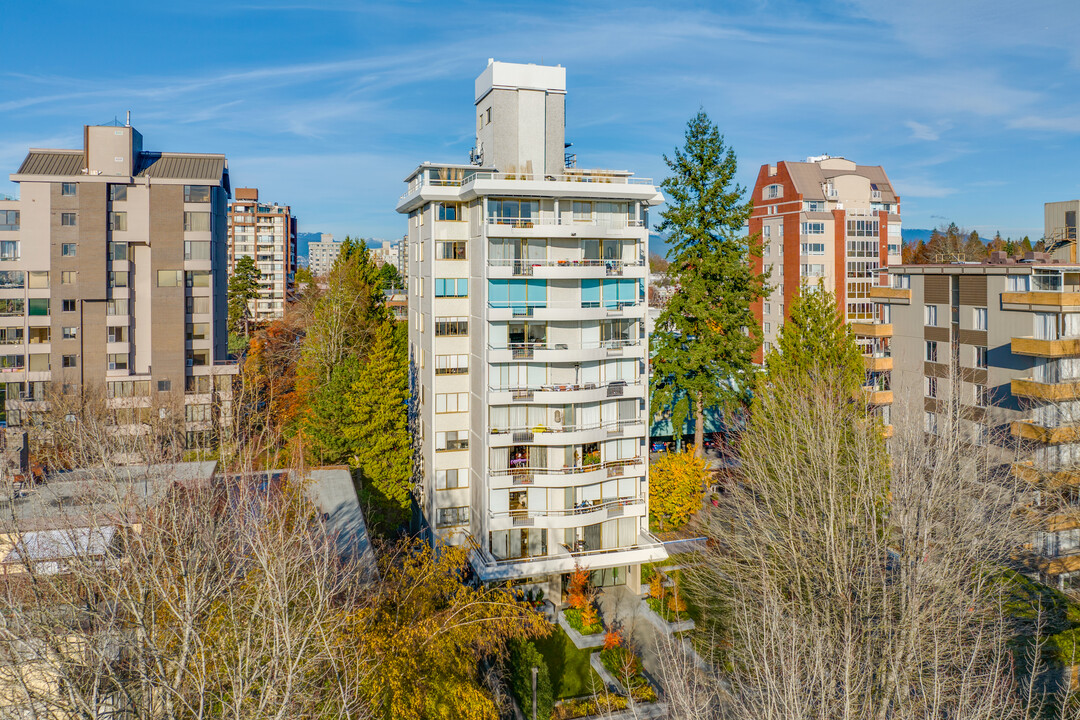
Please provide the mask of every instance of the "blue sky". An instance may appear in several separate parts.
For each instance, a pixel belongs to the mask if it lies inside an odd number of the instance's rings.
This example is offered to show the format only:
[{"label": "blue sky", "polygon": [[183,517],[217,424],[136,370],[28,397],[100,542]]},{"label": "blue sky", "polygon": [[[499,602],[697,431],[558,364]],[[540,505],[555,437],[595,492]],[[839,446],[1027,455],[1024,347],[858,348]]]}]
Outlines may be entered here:
[{"label": "blue sky", "polygon": [[[679,144],[686,121],[701,106],[716,121],[739,156],[741,182],[751,184],[760,164],[826,153],[884,166],[900,194],[905,227],[930,227],[949,221],[990,234],[1041,236],[1043,201],[1080,198],[1080,47],[1070,36],[1080,17],[1076,0],[1013,2],[993,0],[837,0],[826,3],[773,0],[722,3],[666,2],[367,2],[256,0],[250,3],[60,2],[6,2],[0,18],[0,170],[13,172],[29,147],[78,147],[83,123],[105,123],[130,111],[150,150],[226,153],[235,186],[258,186],[263,198],[293,205],[302,230],[392,238],[404,234],[405,222],[392,211],[406,174],[422,160],[464,162],[473,139],[473,81],[488,59],[565,65],[568,77],[567,134],[582,166],[629,169],[647,177],[664,177],[663,154]],[[4,179],[0,193],[14,191]]]}]

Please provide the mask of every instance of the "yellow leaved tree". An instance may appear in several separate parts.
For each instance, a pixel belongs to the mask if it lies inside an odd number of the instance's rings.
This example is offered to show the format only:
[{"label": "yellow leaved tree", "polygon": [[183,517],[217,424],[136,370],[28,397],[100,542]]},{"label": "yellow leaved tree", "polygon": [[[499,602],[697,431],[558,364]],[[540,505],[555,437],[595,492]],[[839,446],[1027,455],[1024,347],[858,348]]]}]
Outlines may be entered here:
[{"label": "yellow leaved tree", "polygon": [[673,530],[684,525],[701,506],[704,494],[707,475],[705,460],[695,455],[690,446],[684,452],[664,454],[650,465],[650,512],[657,529],[661,531]]}]

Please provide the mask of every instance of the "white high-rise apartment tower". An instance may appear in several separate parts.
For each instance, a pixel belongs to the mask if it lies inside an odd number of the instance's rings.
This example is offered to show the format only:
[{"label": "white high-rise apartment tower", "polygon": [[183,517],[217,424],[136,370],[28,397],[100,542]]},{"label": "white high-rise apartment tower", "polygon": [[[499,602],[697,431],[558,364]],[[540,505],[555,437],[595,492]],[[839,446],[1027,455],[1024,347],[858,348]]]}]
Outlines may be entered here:
[{"label": "white high-rise apartment tower", "polygon": [[431,540],[457,544],[474,541],[473,565],[483,580],[529,579],[553,596],[576,563],[593,571],[594,582],[607,585],[638,581],[640,564],[666,557],[663,547],[648,531],[648,348],[645,289],[648,228],[645,209],[663,200],[653,183],[629,172],[567,168],[564,139],[565,68],[491,62],[476,81],[475,110],[477,137],[474,165],[424,163],[411,174],[396,210],[408,216],[409,331],[418,455],[417,496]]}]

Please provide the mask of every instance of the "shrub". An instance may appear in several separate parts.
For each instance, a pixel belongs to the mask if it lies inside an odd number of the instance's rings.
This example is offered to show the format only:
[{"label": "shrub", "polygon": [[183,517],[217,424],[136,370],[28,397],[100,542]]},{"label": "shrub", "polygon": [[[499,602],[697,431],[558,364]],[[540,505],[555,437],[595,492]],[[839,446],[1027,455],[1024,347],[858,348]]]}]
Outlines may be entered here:
[{"label": "shrub", "polygon": [[678,617],[687,610],[687,604],[676,590],[668,601],[668,609]]},{"label": "shrub", "polygon": [[596,617],[595,610],[592,614],[592,622],[586,624],[583,611],[578,609],[570,608],[563,612],[568,624],[576,631],[584,635],[589,635],[597,633],[602,630],[602,625]]},{"label": "shrub", "polygon": [[537,719],[547,720],[551,717],[554,704],[554,698],[549,669],[543,657],[532,643],[527,641],[516,641],[511,643],[508,664],[510,688],[521,709],[527,716],[531,714],[532,698],[532,667],[537,667]]},{"label": "shrub", "polygon": [[622,638],[620,633],[614,629],[610,629],[605,635],[603,650],[609,650],[622,645]]},{"label": "shrub", "polygon": [[656,572],[651,578],[650,582],[649,597],[662,600],[664,594],[663,577],[662,573]]},{"label": "shrub", "polygon": [[641,673],[641,660],[628,648],[619,646],[615,648],[600,650],[600,658],[603,665],[621,682],[625,682],[627,678],[631,678]]},{"label": "shrub", "polygon": [[588,570],[576,565],[571,574],[568,592],[568,604],[572,609],[582,610],[591,603],[589,584],[590,575]]},{"label": "shrub", "polygon": [[629,703],[627,699],[620,696],[608,694],[596,699],[588,699],[568,700],[561,703],[556,709],[552,716],[553,720],[568,720],[617,711],[627,709]]}]

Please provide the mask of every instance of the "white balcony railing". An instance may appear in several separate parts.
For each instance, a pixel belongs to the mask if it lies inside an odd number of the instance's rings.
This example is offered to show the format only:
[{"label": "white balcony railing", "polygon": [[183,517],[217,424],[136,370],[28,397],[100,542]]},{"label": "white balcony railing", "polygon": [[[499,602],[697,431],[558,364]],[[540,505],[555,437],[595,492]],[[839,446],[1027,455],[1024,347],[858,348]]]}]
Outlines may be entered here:
[{"label": "white balcony railing", "polygon": [[489,510],[489,517],[498,519],[505,518],[533,518],[556,517],[568,517],[598,512],[615,508],[622,508],[640,505],[644,505],[644,498],[638,497],[629,497],[599,502],[582,502],[578,507],[562,509],[538,510],[519,509],[495,512]]},{"label": "white balcony railing", "polygon": [[522,437],[521,443],[535,442],[535,434],[552,433],[570,433],[584,431],[605,429],[610,430],[620,430],[627,427],[643,423],[643,419],[637,418],[614,421],[553,427],[544,425],[538,425],[530,427],[491,428],[490,434],[513,434]]}]

